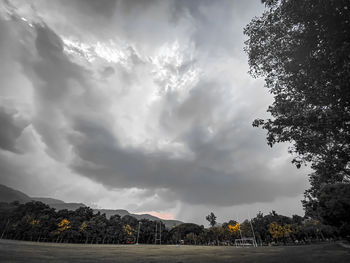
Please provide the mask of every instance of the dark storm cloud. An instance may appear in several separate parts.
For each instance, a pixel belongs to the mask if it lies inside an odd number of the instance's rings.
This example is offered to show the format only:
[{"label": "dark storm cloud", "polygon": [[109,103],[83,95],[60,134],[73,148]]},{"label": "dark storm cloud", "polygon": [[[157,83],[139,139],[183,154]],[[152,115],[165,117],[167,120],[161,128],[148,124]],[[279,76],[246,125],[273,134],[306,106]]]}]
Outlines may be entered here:
[{"label": "dark storm cloud", "polygon": [[[283,184],[283,178],[271,180],[276,176],[276,172],[265,167],[267,159],[256,162],[255,157],[262,158],[259,154],[251,155],[252,148],[257,149],[259,142],[253,137],[255,133],[241,135],[234,127],[227,132],[232,134],[217,134],[214,140],[206,143],[200,142],[195,142],[195,138],[189,139],[188,142],[194,144],[198,143],[197,147],[196,159],[190,160],[171,158],[168,153],[159,152],[155,154],[143,152],[138,149],[123,149],[118,142],[108,130],[95,123],[80,119],[74,125],[75,129],[82,136],[76,141],[72,141],[75,151],[82,161],[78,161],[71,166],[76,171],[110,187],[135,187],[150,189],[165,188],[169,191],[161,197],[165,199],[170,195],[184,202],[195,204],[201,204],[230,205],[254,202],[258,200],[263,202],[272,200],[278,195],[293,196],[296,190],[302,187],[298,181],[291,180],[287,186]],[[246,147],[244,151],[248,160],[244,161],[241,156],[237,156],[236,161],[232,151],[235,146],[239,149]],[[193,128],[194,136],[200,136],[200,132]],[[216,169],[212,168],[217,161],[221,166]],[[219,149],[229,144],[231,148]],[[238,142],[236,146],[231,140]],[[227,167],[229,162],[233,168]],[[228,139],[222,141],[224,136]],[[224,172],[225,166],[228,171]]]},{"label": "dark storm cloud", "polygon": [[65,148],[69,146],[65,144],[64,131],[64,119],[65,103],[72,93],[70,83],[74,81],[80,87],[86,87],[84,79],[85,70],[79,66],[71,62],[63,52],[63,42],[48,26],[36,25],[36,37],[35,41],[36,47],[39,57],[34,63],[33,68],[34,73],[40,81],[32,78],[36,88],[35,92],[36,108],[37,114],[33,120],[33,125],[40,134],[43,140],[48,147],[48,152],[50,156],[59,160],[63,160],[66,153]]},{"label": "dark storm cloud", "polygon": [[[16,80],[17,76],[14,68],[16,68],[16,63],[15,59],[25,53],[20,49],[20,44],[14,43],[11,41],[23,33],[24,37],[26,34],[18,27],[12,27],[9,22],[5,20],[0,16],[0,92],[0,148],[9,151],[17,153],[20,152],[16,145],[16,141],[28,124],[27,118],[21,115],[14,102],[9,97],[14,93],[18,93],[21,91],[13,85],[22,85],[21,80]],[[15,28],[15,32],[11,31]]]},{"label": "dark storm cloud", "polygon": [[81,10],[81,12],[90,14],[94,16],[95,15],[102,16],[100,17],[106,16],[108,17],[113,16],[117,4],[117,0],[100,0],[96,1],[94,0],[79,0],[75,1],[67,0],[61,0],[62,4],[67,4],[76,5],[77,8]]},{"label": "dark storm cloud", "polygon": [[70,93],[68,81],[73,80],[79,81],[81,85],[85,84],[84,79],[85,75],[87,72],[84,68],[70,61],[70,60],[63,51],[63,43],[60,37],[51,29],[45,25],[36,25],[36,31],[37,35],[35,41],[37,51],[40,57],[34,66],[35,73],[43,80],[43,85],[37,88],[41,88],[37,94],[42,97],[39,98],[42,102],[48,100],[51,102],[60,104],[65,97],[69,97]]},{"label": "dark storm cloud", "polygon": [[23,130],[26,126],[26,123],[17,123],[20,121],[16,121],[16,117],[15,116],[16,112],[11,112],[3,107],[0,106],[0,127],[1,125],[0,134],[0,148],[5,149],[3,150],[11,151],[16,153],[19,152],[16,148],[16,140],[21,134]]},{"label": "dark storm cloud", "polygon": [[119,0],[118,3],[118,7],[120,7],[121,8],[123,12],[129,13],[136,12],[134,11],[139,12],[148,8],[150,8],[155,5],[160,4],[161,0],[139,0],[131,1],[123,0]]},{"label": "dark storm cloud", "polygon": [[[60,8],[74,9],[82,14],[87,17],[92,17],[92,18],[101,20],[110,18],[114,15],[117,5],[119,1],[117,0],[97,0],[99,1],[91,0],[59,0],[54,3],[48,3],[49,7],[51,4]],[[134,2],[133,0],[128,2]]]},{"label": "dark storm cloud", "polygon": [[[262,98],[259,85],[249,83],[241,64],[246,62],[241,57],[243,22],[236,22],[252,16],[249,11],[254,1],[73,1],[37,2],[36,12],[54,12],[56,16],[46,15],[47,23],[35,23],[30,27],[19,19],[7,21],[7,29],[16,28],[28,33],[23,39],[9,30],[6,38],[9,43],[15,43],[20,51],[16,57],[6,57],[6,61],[21,65],[18,75],[24,78],[31,92],[26,99],[32,102],[31,127],[39,139],[37,143],[50,157],[48,162],[58,162],[68,170],[102,184],[109,189],[137,188],[145,191],[138,198],[157,196],[165,204],[173,204],[175,199],[190,204],[227,206],[237,204],[272,201],[280,196],[294,196],[302,191],[304,184],[285,156],[283,147],[271,150],[266,146],[264,133],[251,127],[251,122],[267,100]],[[67,52],[64,39],[70,35],[77,36],[78,42],[95,37],[100,42],[115,36],[131,44],[125,48],[126,66],[120,62],[102,62],[101,58],[80,64]],[[141,103],[149,85],[153,85],[157,95],[153,104],[144,108],[150,113],[145,123],[158,132],[154,137],[160,140],[164,137],[169,145],[181,145],[182,153],[170,148],[147,147],[146,143],[128,143],[125,138],[139,129],[145,129],[146,136],[154,130],[144,128],[139,118],[132,130],[122,133],[123,124],[134,117],[143,116],[141,110],[135,114],[131,109]],[[21,135],[24,127],[16,123],[14,113],[9,113],[0,108],[0,122],[4,128],[0,133],[0,148],[14,152],[16,148],[16,141]],[[160,48],[175,42],[183,45],[184,59],[180,64],[167,61],[173,50],[167,51],[157,64],[150,57],[160,52]],[[188,88],[180,88],[181,81],[169,88],[169,79],[184,76],[194,67],[199,67],[198,82]],[[28,163],[16,167],[13,162],[0,162],[3,167],[3,181],[10,181],[9,176],[16,177]],[[80,57],[92,49],[91,45],[83,51],[79,45],[74,49]],[[1,160],[15,160],[14,156],[0,155]],[[152,74],[168,72],[164,77],[154,78]],[[130,95],[134,88],[143,95]],[[7,52],[17,53],[6,44]],[[9,97],[4,88],[0,96]],[[238,62],[230,59],[236,53]],[[194,41],[194,52],[189,51]],[[152,203],[148,207],[162,206]],[[70,173],[63,175],[69,180]],[[34,176],[27,172],[26,177]],[[22,142],[28,137],[22,136]],[[13,81],[8,86],[15,86]]]},{"label": "dark storm cloud", "polygon": [[22,171],[20,171],[19,167],[14,166],[8,159],[7,155],[0,154],[0,182],[1,184],[10,185],[16,185],[18,186],[24,183],[21,179],[22,179],[22,175],[26,173]]}]

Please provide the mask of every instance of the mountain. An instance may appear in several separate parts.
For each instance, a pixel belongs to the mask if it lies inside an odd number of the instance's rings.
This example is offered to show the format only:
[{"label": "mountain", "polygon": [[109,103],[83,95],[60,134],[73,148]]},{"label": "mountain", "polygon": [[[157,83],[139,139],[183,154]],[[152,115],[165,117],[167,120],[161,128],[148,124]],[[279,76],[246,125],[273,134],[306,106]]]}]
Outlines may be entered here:
[{"label": "mountain", "polygon": [[94,209],[94,211],[95,213],[100,212],[101,214],[105,213],[107,218],[109,218],[112,216],[117,214],[121,216],[122,217],[126,215],[130,215],[130,216],[134,217],[139,220],[143,219],[147,219],[153,221],[157,221],[161,220],[165,225],[168,228],[173,228],[171,227],[184,223],[178,220],[171,220],[161,219],[157,217],[147,214],[134,214],[130,213],[126,210],[118,209],[120,210],[104,209]]},{"label": "mountain", "polygon": [[[24,203],[32,201],[39,201],[48,205],[53,208],[57,210],[61,210],[65,209],[70,210],[75,210],[81,207],[86,207],[86,205],[82,203],[66,203],[63,201],[58,199],[42,197],[31,197],[19,191],[6,186],[0,184],[0,202],[11,203],[9,202],[18,201],[21,203]],[[120,209],[115,210],[109,209],[94,209],[94,213],[100,212],[101,214],[105,213],[107,218],[109,218],[114,215],[118,214],[122,217],[126,215],[132,216],[139,220],[142,219],[147,219],[153,221],[160,220],[164,223],[167,228],[170,228],[176,225],[182,224],[183,222],[176,220],[169,220],[161,219],[157,217],[147,214],[134,214],[130,213],[126,210]]]},{"label": "mountain", "polygon": [[48,205],[53,208],[57,210],[67,209],[68,210],[75,210],[79,208],[80,207],[86,207],[86,205],[81,203],[66,203],[63,201],[58,199],[42,197],[31,197],[19,191],[6,186],[0,184],[0,202],[11,203],[9,202],[18,201],[21,203],[24,203],[32,201],[39,201]]},{"label": "mountain", "polygon": [[35,201],[39,201],[48,205],[51,207],[56,209],[57,210],[61,210],[65,209],[70,210],[75,210],[79,208],[80,207],[86,207],[86,205],[82,203],[66,203],[63,201],[58,199],[42,197],[32,197],[31,199]]},{"label": "mountain", "polygon": [[48,205],[57,204],[62,204],[66,203],[64,201],[52,198],[40,197],[31,197],[31,199],[35,201],[39,201]]},{"label": "mountain", "polygon": [[57,210],[61,210],[65,209],[70,210],[75,210],[81,207],[86,207],[86,205],[82,203],[56,203],[54,204],[47,204],[51,207],[56,209]]},{"label": "mountain", "polygon": [[19,201],[20,203],[24,203],[32,201],[31,200],[31,198],[27,195],[22,192],[19,191],[0,184],[0,202],[4,202],[9,203],[15,201]]}]

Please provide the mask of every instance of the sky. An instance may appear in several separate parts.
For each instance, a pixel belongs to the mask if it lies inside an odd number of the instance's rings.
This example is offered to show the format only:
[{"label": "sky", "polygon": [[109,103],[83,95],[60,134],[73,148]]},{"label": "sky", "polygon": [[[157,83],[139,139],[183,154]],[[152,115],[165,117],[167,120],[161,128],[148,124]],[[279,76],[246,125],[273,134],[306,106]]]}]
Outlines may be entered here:
[{"label": "sky", "polygon": [[211,1],[179,1],[66,0],[44,1],[0,0],[0,183],[24,192],[28,195],[57,198],[67,202],[81,202],[95,208],[125,209],[133,213],[149,212],[164,217],[208,225],[204,217],[214,211],[219,222],[255,216],[258,211],[267,213],[273,210],[286,215],[303,214],[301,203],[303,191],[308,188],[308,168],[296,169],[291,163],[292,156],[288,152],[289,144],[280,144],[270,148],[266,142],[266,131],[251,126],[254,118],[267,118],[266,108],[274,100],[265,87],[263,79],[254,79],[248,73],[249,68],[247,54],[243,51],[245,38],[243,29],[253,17],[262,14],[264,7],[259,0]]}]

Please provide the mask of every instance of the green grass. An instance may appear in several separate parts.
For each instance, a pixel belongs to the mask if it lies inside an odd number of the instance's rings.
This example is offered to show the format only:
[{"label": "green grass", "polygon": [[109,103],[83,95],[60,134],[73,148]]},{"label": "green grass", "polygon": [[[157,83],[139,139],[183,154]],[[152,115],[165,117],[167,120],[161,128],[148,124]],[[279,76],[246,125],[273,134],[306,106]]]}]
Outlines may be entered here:
[{"label": "green grass", "polygon": [[0,240],[0,262],[96,262],[100,261],[105,262],[164,262],[168,263],[207,262],[256,262],[260,263],[271,262],[322,262],[328,263],[331,262],[350,262],[350,249],[346,248],[334,243],[301,246],[245,248],[225,247],[192,246],[156,245],[96,245],[42,243],[6,240]]}]

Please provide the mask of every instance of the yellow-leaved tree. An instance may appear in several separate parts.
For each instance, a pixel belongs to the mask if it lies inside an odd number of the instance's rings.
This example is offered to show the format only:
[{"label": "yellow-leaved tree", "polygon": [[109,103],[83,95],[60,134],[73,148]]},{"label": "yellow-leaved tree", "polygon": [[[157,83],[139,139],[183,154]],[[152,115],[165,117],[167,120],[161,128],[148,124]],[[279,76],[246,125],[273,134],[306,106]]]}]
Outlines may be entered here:
[{"label": "yellow-leaved tree", "polygon": [[135,229],[134,229],[128,224],[127,224],[123,226],[123,231],[126,237],[126,242],[129,243],[133,243],[135,241],[135,237],[134,232],[135,234]]},{"label": "yellow-leaved tree", "polygon": [[290,235],[290,233],[294,232],[292,230],[292,226],[289,224],[287,224],[283,226],[283,233],[284,237],[286,237]]},{"label": "yellow-leaved tree", "polygon": [[59,224],[58,222],[58,231],[61,232],[62,232],[71,228],[70,223],[71,222],[66,219],[62,219],[60,222]]},{"label": "yellow-leaved tree", "polygon": [[234,225],[229,224],[228,227],[230,233],[234,234],[239,232],[240,230],[238,222]]},{"label": "yellow-leaved tree", "polygon": [[79,232],[84,232],[87,226],[87,224],[84,220],[80,226],[79,230],[81,231]]},{"label": "yellow-leaved tree", "polygon": [[271,234],[272,238],[276,239],[283,238],[289,236],[290,233],[292,233],[291,225],[290,224],[286,224],[282,226],[275,222],[272,222],[269,227],[269,233]]},{"label": "yellow-leaved tree", "polygon": [[271,233],[272,238],[277,239],[283,237],[283,227],[277,223],[276,222],[272,222],[271,224],[270,222],[269,231],[270,235]]},{"label": "yellow-leaved tree", "polygon": [[134,231],[134,229],[128,224],[127,224],[123,226],[124,233],[129,237],[131,237],[133,235]]}]

